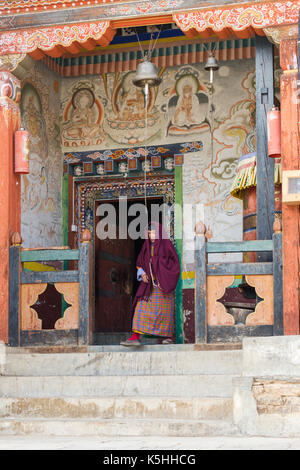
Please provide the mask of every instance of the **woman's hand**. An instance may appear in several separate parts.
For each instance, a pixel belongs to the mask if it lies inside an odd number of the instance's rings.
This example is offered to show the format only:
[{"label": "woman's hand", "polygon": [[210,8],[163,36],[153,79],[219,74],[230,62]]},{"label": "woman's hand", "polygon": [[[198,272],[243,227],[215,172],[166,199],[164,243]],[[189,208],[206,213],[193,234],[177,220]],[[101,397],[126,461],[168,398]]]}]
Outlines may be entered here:
[{"label": "woman's hand", "polygon": [[146,273],[145,272],[142,276],[142,279],[144,283],[149,283],[149,279]]}]

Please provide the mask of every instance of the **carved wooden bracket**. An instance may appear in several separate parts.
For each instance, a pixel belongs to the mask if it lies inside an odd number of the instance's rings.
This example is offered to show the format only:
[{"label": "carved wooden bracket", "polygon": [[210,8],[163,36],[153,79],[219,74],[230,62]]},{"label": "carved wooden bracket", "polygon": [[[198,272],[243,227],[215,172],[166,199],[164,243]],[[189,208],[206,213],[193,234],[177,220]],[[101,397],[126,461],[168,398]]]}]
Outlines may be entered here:
[{"label": "carved wooden bracket", "polygon": [[19,54],[14,54],[0,55],[0,71],[9,71],[11,72],[16,69],[19,64],[25,59],[26,55],[26,53],[21,53]]},{"label": "carved wooden bracket", "polygon": [[292,39],[297,39],[298,35],[298,25],[296,24],[287,24],[289,25],[283,24],[285,25],[281,25],[264,28],[263,30],[269,41],[275,44],[276,45],[280,45],[281,40]]}]

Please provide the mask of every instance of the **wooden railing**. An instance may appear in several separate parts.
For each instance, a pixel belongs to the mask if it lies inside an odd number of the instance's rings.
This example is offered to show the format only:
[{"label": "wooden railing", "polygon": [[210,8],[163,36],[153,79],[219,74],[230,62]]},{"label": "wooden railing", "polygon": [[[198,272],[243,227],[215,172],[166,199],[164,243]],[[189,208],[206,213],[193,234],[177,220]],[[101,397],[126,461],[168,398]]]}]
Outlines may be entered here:
[{"label": "wooden railing", "polygon": [[[207,242],[205,234],[206,230],[204,225],[199,224],[196,235],[195,258],[195,317],[196,329],[195,333],[196,343],[235,341],[242,336],[283,335],[283,298],[282,275],[282,240],[281,225],[275,222],[273,240],[261,240],[234,242]],[[235,325],[231,316],[227,314],[226,309],[218,301],[232,281],[232,276],[244,275],[254,288],[256,283],[260,285],[260,290],[265,297],[264,312],[261,305],[260,312],[245,325]],[[208,263],[208,254],[215,253],[244,253],[247,252],[271,252],[273,256],[273,262],[258,262],[250,263],[238,262]],[[215,287],[219,284],[220,288]]]},{"label": "wooden railing", "polygon": [[[22,249],[20,235],[13,234],[10,250],[10,285],[9,328],[9,342],[10,346],[41,345],[74,345],[89,345],[91,335],[92,295],[92,288],[91,233],[87,229],[83,234],[78,250],[64,247],[29,249]],[[64,317],[59,319],[52,330],[43,330],[37,314],[31,307],[35,302],[40,294],[45,291],[48,284],[53,284],[59,293],[63,294],[66,301],[69,305],[65,312]],[[62,262],[71,261],[78,264],[78,268],[70,270],[29,271],[23,270],[23,263],[41,263],[50,261]]]}]

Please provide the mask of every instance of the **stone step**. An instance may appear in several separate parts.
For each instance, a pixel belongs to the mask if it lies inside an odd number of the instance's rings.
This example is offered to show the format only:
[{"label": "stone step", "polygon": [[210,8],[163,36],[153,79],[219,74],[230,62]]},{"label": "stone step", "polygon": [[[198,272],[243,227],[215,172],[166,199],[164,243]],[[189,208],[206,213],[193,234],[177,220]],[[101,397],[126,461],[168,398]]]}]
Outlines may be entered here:
[{"label": "stone step", "polygon": [[152,375],[120,376],[42,376],[37,377],[19,376],[14,377],[8,376],[0,376],[0,397],[6,397],[102,397],[147,396],[182,397],[232,397],[232,383],[233,375],[201,375]]},{"label": "stone step", "polygon": [[7,418],[5,419],[0,419],[0,435],[12,436],[21,435],[74,436],[111,436],[115,437],[120,436],[171,436],[190,437],[201,436],[220,436],[233,435],[236,431],[230,422],[221,420],[185,420],[159,419],[155,420],[151,419],[102,420],[98,419],[81,419],[77,420],[65,419],[33,419]]},{"label": "stone step", "polygon": [[175,374],[180,375],[187,374],[191,375],[198,374],[241,374],[242,368],[242,350],[214,351],[163,351],[136,352],[131,350],[116,352],[72,353],[41,354],[27,353],[7,353],[2,370],[2,375],[13,376],[65,376],[70,375],[74,376],[129,375],[170,375]]},{"label": "stone step", "polygon": [[83,418],[118,419],[134,418],[139,419],[180,419],[189,420],[193,419],[216,420],[220,419],[225,420],[232,420],[232,398],[168,398],[160,397],[100,398],[62,398],[58,397],[48,398],[13,398],[9,397],[0,399],[0,418],[11,418],[15,417],[28,418],[68,418],[74,419]]}]

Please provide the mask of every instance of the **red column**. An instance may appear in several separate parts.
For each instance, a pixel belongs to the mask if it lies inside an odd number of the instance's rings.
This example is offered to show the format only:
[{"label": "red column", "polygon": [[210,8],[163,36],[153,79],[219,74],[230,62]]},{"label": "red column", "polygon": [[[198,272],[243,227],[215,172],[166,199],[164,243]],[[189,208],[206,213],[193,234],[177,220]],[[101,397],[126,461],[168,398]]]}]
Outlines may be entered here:
[{"label": "red column", "polygon": [[[300,110],[300,95],[297,95],[297,39],[282,38],[280,44],[280,55],[281,65],[283,72],[281,79],[281,119],[282,171],[296,169],[300,169],[300,145],[299,132]],[[300,215],[299,206],[290,206],[283,203],[282,208],[283,254],[283,301],[284,335],[295,335],[299,334],[299,311],[300,305],[299,301],[300,275]]]},{"label": "red column", "polygon": [[20,82],[10,72],[0,71],[0,179],[0,340],[8,343],[8,337],[9,287],[9,250],[10,240],[13,232],[21,233],[21,185],[20,176],[14,173],[13,160],[13,138],[15,130],[20,126],[20,112],[18,102],[20,99]]}]

